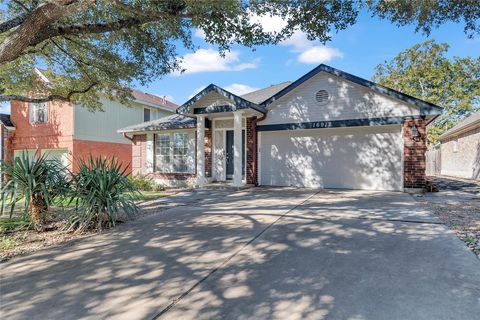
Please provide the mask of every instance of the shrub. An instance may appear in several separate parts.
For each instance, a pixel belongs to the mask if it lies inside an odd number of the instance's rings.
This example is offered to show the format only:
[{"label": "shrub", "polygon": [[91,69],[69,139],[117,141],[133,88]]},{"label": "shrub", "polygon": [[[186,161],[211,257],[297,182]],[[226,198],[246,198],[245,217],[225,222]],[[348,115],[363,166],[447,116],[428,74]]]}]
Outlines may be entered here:
[{"label": "shrub", "polygon": [[148,176],[139,175],[131,176],[130,174],[129,179],[134,186],[139,190],[146,191],[160,191],[164,190],[164,187],[155,183],[152,178],[146,177]]},{"label": "shrub", "polygon": [[65,175],[66,169],[59,161],[47,159],[45,154],[35,159],[29,159],[24,152],[21,156],[1,164],[1,172],[4,176],[6,181],[0,192],[2,201],[1,212],[3,214],[6,204],[10,205],[10,218],[17,203],[24,202],[24,212],[29,214],[36,230],[39,231],[43,229],[43,225],[48,217],[50,206],[55,197],[66,194],[70,188]]},{"label": "shrub", "polygon": [[75,229],[82,231],[89,229],[101,230],[115,226],[119,216],[125,214],[127,218],[132,218],[137,214],[138,210],[134,202],[136,196],[138,191],[126,175],[126,169],[115,159],[106,159],[90,157],[88,160],[80,160],[77,173],[72,174],[72,184],[74,188],[72,191],[72,201],[75,202],[75,207],[73,212],[69,219],[67,226],[68,231]]}]

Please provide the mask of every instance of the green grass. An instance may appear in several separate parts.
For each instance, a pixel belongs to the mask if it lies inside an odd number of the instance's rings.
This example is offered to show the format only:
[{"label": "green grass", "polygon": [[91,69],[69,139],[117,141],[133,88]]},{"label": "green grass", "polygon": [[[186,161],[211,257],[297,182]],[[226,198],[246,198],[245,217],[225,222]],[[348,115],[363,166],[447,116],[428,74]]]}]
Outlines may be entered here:
[{"label": "green grass", "polygon": [[0,239],[0,250],[7,250],[13,248],[18,245],[18,242],[14,239],[11,237],[5,236],[1,236]]},{"label": "green grass", "polygon": [[0,233],[5,233],[6,231],[21,230],[28,229],[30,226],[30,221],[24,219],[24,218],[20,217],[16,217],[11,219],[7,218],[0,218]]},{"label": "green grass", "polygon": [[160,198],[166,196],[166,195],[164,192],[160,191],[140,191],[140,195],[138,197],[140,202],[141,201],[152,200]]}]

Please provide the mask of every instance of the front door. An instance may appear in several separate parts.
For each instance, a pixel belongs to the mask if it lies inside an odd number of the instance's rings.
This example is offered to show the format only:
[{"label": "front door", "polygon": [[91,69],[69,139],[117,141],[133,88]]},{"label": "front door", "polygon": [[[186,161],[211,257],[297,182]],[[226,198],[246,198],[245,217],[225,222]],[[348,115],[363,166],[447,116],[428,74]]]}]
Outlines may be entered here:
[{"label": "front door", "polygon": [[[234,153],[233,149],[234,141],[234,131],[232,130],[227,130],[226,133],[226,174],[227,179],[232,179],[234,172]],[[244,174],[245,162],[245,156],[244,158],[245,150],[245,130],[242,130],[242,175]]]}]

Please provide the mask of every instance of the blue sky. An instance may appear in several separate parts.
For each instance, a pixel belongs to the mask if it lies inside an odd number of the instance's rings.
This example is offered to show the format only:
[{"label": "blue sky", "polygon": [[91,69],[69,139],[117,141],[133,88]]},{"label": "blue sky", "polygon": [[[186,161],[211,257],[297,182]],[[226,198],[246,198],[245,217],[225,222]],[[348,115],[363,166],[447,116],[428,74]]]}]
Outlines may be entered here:
[{"label": "blue sky", "polygon": [[[214,83],[232,91],[233,93],[242,94],[252,90],[289,80],[295,80],[319,64],[324,63],[364,78],[370,79],[374,72],[374,67],[378,64],[391,59],[398,53],[417,43],[430,39],[450,44],[449,56],[469,56],[476,57],[480,55],[480,36],[469,40],[463,31],[463,24],[448,23],[433,31],[429,38],[421,33],[414,33],[414,26],[398,27],[388,21],[370,17],[368,13],[363,12],[355,25],[332,36],[332,41],[328,42],[325,46],[318,42],[308,42],[301,32],[280,45],[256,47],[254,51],[250,48],[235,45],[225,59],[220,58],[215,47],[205,43],[200,32],[195,33],[194,42],[201,48],[195,53],[179,49],[184,59],[187,72],[183,74],[173,74],[154,81],[146,86],[132,85],[148,93],[166,96],[178,104],[182,104],[194,94],[210,83]],[[281,22],[274,19],[261,20],[265,27],[274,30]],[[0,112],[8,112],[8,108],[0,107]]]},{"label": "blue sky", "polygon": [[469,40],[463,30],[463,25],[448,23],[437,29],[428,37],[420,33],[414,33],[414,26],[398,27],[387,21],[369,17],[369,13],[362,13],[355,25],[332,36],[332,40],[326,44],[326,49],[320,42],[309,42],[300,34],[296,34],[294,38],[281,45],[256,47],[256,51],[235,45],[226,60],[221,60],[216,53],[215,47],[205,43],[198,35],[194,39],[201,50],[195,54],[181,52],[185,58],[188,71],[184,74],[167,76],[139,89],[153,94],[164,95],[173,99],[176,103],[181,104],[204,86],[214,83],[240,94],[251,89],[260,88],[289,80],[295,80],[322,62],[361,77],[371,79],[376,65],[392,58],[398,53],[417,43],[430,39],[450,44],[449,56],[471,56],[475,57],[480,55],[480,36]]}]

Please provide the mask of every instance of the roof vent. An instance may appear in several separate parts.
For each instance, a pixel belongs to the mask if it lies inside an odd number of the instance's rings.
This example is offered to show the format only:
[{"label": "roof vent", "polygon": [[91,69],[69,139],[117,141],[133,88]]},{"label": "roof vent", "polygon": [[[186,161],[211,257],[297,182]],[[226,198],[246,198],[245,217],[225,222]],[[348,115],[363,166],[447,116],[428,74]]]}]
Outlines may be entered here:
[{"label": "roof vent", "polygon": [[328,91],[322,89],[317,92],[315,96],[317,102],[322,105],[328,103],[330,99],[330,95]]}]

